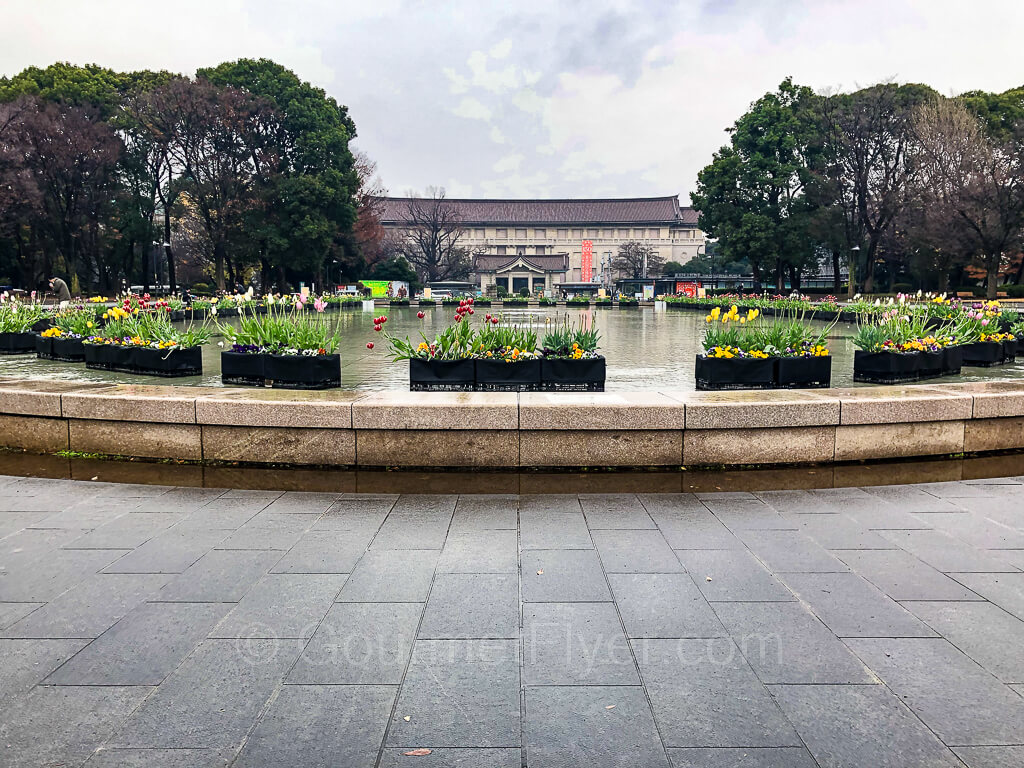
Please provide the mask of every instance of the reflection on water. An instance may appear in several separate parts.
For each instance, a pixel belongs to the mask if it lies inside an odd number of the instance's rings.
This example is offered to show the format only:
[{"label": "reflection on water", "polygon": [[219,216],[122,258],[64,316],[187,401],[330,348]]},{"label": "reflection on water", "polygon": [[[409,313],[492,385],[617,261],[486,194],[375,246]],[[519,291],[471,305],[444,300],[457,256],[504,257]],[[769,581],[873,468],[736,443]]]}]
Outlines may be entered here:
[{"label": "reflection on water", "polygon": [[[679,310],[656,312],[649,307],[630,309],[582,309],[551,308],[495,310],[514,322],[534,324],[541,338],[546,323],[585,315],[595,319],[601,334],[601,350],[608,360],[607,390],[694,389],[694,358],[698,351],[704,323],[703,313]],[[381,336],[373,331],[372,317],[385,311],[389,316],[388,330],[396,335],[418,338],[421,332],[431,338],[452,319],[453,310],[441,307],[425,310],[425,319],[418,320],[415,306],[372,311],[344,310],[329,316],[342,330],[342,384],[344,389],[373,389],[406,388],[408,380],[407,364],[391,362]],[[87,381],[124,381],[166,384],[220,386],[219,349],[216,338],[203,351],[204,376],[169,380],[90,370],[83,365],[39,360],[30,355],[0,357],[0,375]],[[856,326],[845,323],[835,326],[829,343],[833,354],[833,386],[851,386],[854,347],[851,339]],[[991,369],[965,368],[963,375],[934,381],[980,381],[989,379],[1024,377],[1024,363]],[[365,349],[368,341],[375,341],[375,350]],[[479,313],[491,311],[481,307]]]},{"label": "reflection on water", "polygon": [[869,486],[1024,476],[1024,454],[1020,453],[953,459],[944,458],[821,466],[725,470],[565,472],[407,471],[361,471],[324,468],[291,468],[227,466],[75,458],[0,451],[0,475],[191,487],[315,491],[344,493],[515,494],[658,493],[785,490]]}]

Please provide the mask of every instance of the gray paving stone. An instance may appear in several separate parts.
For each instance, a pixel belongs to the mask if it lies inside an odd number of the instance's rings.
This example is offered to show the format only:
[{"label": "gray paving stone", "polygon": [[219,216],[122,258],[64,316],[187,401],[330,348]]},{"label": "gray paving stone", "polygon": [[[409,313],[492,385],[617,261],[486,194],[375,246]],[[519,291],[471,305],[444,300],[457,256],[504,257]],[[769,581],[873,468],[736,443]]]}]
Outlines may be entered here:
[{"label": "gray paving stone", "polygon": [[432,639],[512,638],[518,637],[519,627],[518,579],[515,575],[499,574],[439,574],[435,576],[434,582],[425,610],[419,634],[419,638]]},{"label": "gray paving stone", "polygon": [[552,550],[523,550],[521,557],[522,562],[521,579],[522,598],[524,602],[571,602],[608,601],[612,599],[597,552],[593,550],[576,550],[556,549]]},{"label": "gray paving stone", "polygon": [[118,728],[125,719],[152,690],[145,687],[49,687],[39,686],[22,696],[7,701],[0,713],[0,740],[3,764],[12,768],[27,768],[67,766],[78,766]]},{"label": "gray paving stone", "polygon": [[844,644],[800,603],[729,602],[715,604],[715,611],[750,665],[763,683],[802,683],[806,684],[871,683],[876,682],[869,672]]},{"label": "gray paving stone", "polygon": [[709,601],[753,600],[758,601],[791,601],[796,599],[792,593],[748,551],[744,550],[677,550],[676,554],[700,590]]},{"label": "gray paving stone", "polygon": [[400,684],[409,657],[422,609],[421,603],[337,603],[332,606],[286,679],[289,684]]},{"label": "gray paving stone", "polygon": [[835,557],[804,534],[796,531],[772,530],[748,530],[739,532],[738,535],[757,557],[765,563],[774,573],[830,573],[848,571],[847,567]]},{"label": "gray paving stone", "polygon": [[392,686],[314,686],[286,686],[273,702],[246,743],[233,766],[240,768],[276,768],[280,766],[330,766],[338,768],[362,768],[375,764],[397,690]]},{"label": "gray paving stone", "polygon": [[389,748],[384,750],[380,766],[382,768],[404,768],[408,766],[419,768],[426,766],[433,768],[522,768],[522,750],[518,748],[492,749],[468,748],[450,748],[434,749],[428,757],[403,754],[409,750]]},{"label": "gray paving stone", "polygon": [[[1,539],[30,527],[41,528],[48,528],[69,527],[59,525],[46,525],[42,523],[51,516],[49,512],[41,511],[39,512],[0,512],[0,539]],[[81,528],[83,522],[77,521],[76,525],[70,527]]]},{"label": "gray paving stone", "polygon": [[279,496],[275,499],[270,499],[269,504],[265,506],[265,511],[272,513],[322,514],[328,510],[339,498],[341,494],[337,493],[297,492],[291,491]]},{"label": "gray paving stone", "polygon": [[712,749],[690,748],[677,748],[667,750],[673,768],[819,768],[806,749],[800,748],[780,747],[782,748],[718,748]]},{"label": "gray paving stone", "polygon": [[895,600],[977,600],[982,599],[962,584],[930,566],[904,550],[838,550],[833,552],[856,573],[866,579]]},{"label": "gray paving stone", "polygon": [[519,644],[517,640],[417,640],[386,741],[387,746],[406,749],[452,747],[521,747],[521,737]]},{"label": "gray paving stone", "polygon": [[668,767],[669,763],[656,728],[649,704],[642,688],[629,686],[604,687],[591,685],[574,687],[546,687],[526,688],[526,756],[529,765],[586,768]]},{"label": "gray paving stone", "polygon": [[875,509],[858,509],[850,511],[842,511],[843,514],[869,530],[877,531],[884,530],[931,530],[934,526],[927,521],[927,515],[910,513],[901,509],[886,506]]},{"label": "gray paving stone", "polygon": [[438,572],[469,573],[515,573],[518,569],[518,538],[516,530],[487,530],[449,533],[437,565]]},{"label": "gray paving stone", "polygon": [[175,514],[154,514],[148,515],[137,514],[133,515],[125,515],[106,523],[65,544],[64,549],[134,549],[182,520],[182,516]]},{"label": "gray paving stone", "polygon": [[578,496],[571,494],[524,494],[519,497],[520,518],[523,514],[550,513],[570,513],[574,514],[582,512]]},{"label": "gray paving stone", "polygon": [[416,495],[400,497],[375,536],[370,549],[442,549],[453,515],[457,496],[423,496]]},{"label": "gray paving stone", "polygon": [[455,511],[451,525],[451,533],[475,530],[516,530],[518,526],[518,498],[514,495],[482,495],[478,496],[460,496]]},{"label": "gray paving stone", "polygon": [[666,540],[673,549],[699,550],[704,549],[743,549],[745,545],[717,517],[701,505],[699,509],[680,511],[656,511],[651,513]]},{"label": "gray paving stone", "polygon": [[279,561],[280,553],[275,551],[247,550],[214,550],[207,553],[183,573],[173,578],[153,599],[160,601],[199,602],[236,602]]},{"label": "gray paving stone", "polygon": [[370,550],[364,554],[349,577],[338,598],[341,602],[426,602],[439,556],[438,550]]},{"label": "gray paving stone", "polygon": [[312,530],[343,530],[356,531],[373,536],[383,523],[399,496],[353,495],[346,495],[331,505],[325,513],[319,517],[313,526]]},{"label": "gray paving stone", "polygon": [[166,748],[181,747],[219,749],[240,745],[267,701],[300,651],[300,646],[273,640],[251,640],[242,645],[234,640],[205,640],[159,687],[131,717],[110,743],[111,747],[142,748]]},{"label": "gray paving stone", "polygon": [[588,526],[591,530],[600,529],[651,529],[656,527],[653,521],[640,501],[634,494],[590,494],[580,496],[580,501]]},{"label": "gray paving stone", "polygon": [[947,745],[1005,745],[1024,744],[1024,700],[945,640],[941,639],[864,639],[847,641],[850,646],[893,692]]},{"label": "gray paving stone", "polygon": [[722,523],[735,533],[741,531],[772,530],[791,530],[797,527],[792,520],[783,517],[773,508],[756,499],[746,501],[724,502],[704,502]]},{"label": "gray paving stone", "polygon": [[27,616],[40,607],[46,604],[42,602],[4,602],[0,604],[0,630],[5,629]]},{"label": "gray paving stone", "polygon": [[609,574],[608,578],[628,637],[633,638],[701,638],[726,636],[724,628],[705,598],[687,573],[676,574]]},{"label": "gray paving stone", "polygon": [[209,635],[215,638],[310,638],[326,614],[345,582],[347,576],[335,574],[269,574],[257,583],[224,618]]},{"label": "gray paving stone", "polygon": [[781,576],[787,585],[801,598],[831,631],[840,637],[930,637],[936,634],[912,614],[854,573],[820,574],[792,573]]},{"label": "gray paving stone", "polygon": [[980,665],[1006,683],[1024,682],[1024,654],[1020,653],[1024,645],[1024,623],[995,605],[978,602],[905,602],[904,607],[910,610]]},{"label": "gray paving stone", "polygon": [[63,545],[79,537],[84,533],[84,529],[35,529],[27,528],[0,539],[0,575],[15,574],[35,561],[54,552]]},{"label": "gray paving stone", "polygon": [[771,687],[772,694],[797,730],[821,768],[838,768],[842,766],[870,766],[874,768],[960,768],[955,757],[913,713],[882,685],[825,686],[821,685],[786,685]]},{"label": "gray paving stone", "polygon": [[227,765],[227,759],[220,756],[215,750],[187,749],[102,749],[94,754],[85,764],[85,768],[152,768],[157,765],[161,768],[220,768]]},{"label": "gray paving stone", "polygon": [[598,530],[592,534],[605,571],[609,573],[662,573],[683,572],[683,568],[659,530]]},{"label": "gray paving stone", "polygon": [[936,512],[955,511],[958,507],[949,500],[941,498],[935,493],[931,493],[918,486],[896,485],[865,488],[865,492],[892,505],[907,513],[922,512]]},{"label": "gray paving stone", "polygon": [[942,513],[921,515],[936,528],[946,532],[972,546],[982,550],[993,549],[1024,549],[1024,532],[987,518],[983,512],[970,513]]},{"label": "gray paving stone", "polygon": [[1024,573],[966,573],[962,574],[951,574],[952,577],[979,595],[1002,608],[1019,619],[1024,620]]},{"label": "gray paving stone", "polygon": [[179,528],[194,528],[237,529],[252,519],[265,508],[266,504],[242,498],[220,498],[206,503],[195,510],[184,520],[179,524]]},{"label": "gray paving stone", "polygon": [[844,549],[856,549],[873,550],[896,549],[896,545],[868,529],[867,525],[857,522],[848,516],[837,514],[794,515],[785,517],[795,522],[796,529],[827,550]]},{"label": "gray paving stone", "polygon": [[668,747],[734,747],[801,746],[800,740],[730,638],[696,640],[638,640],[633,643],[642,678],[648,692],[664,743]]},{"label": "gray paving stone", "polygon": [[0,639],[0,658],[3,662],[0,666],[0,702],[24,693],[41,681],[55,669],[79,651],[87,644],[88,640],[52,640]]},{"label": "gray paving stone", "polygon": [[954,500],[964,498],[985,498],[993,495],[992,486],[974,484],[956,481],[949,481],[945,482],[922,483],[915,486],[920,490],[939,498]]},{"label": "gray paving stone", "polygon": [[290,550],[302,537],[321,517],[316,514],[290,513],[275,513],[261,512],[233,532],[225,531],[223,539],[217,545],[217,549]]},{"label": "gray paving stone", "polygon": [[272,569],[277,573],[351,573],[359,559],[366,550],[370,537],[345,532],[329,531],[310,531],[305,534]]},{"label": "gray paving stone", "polygon": [[941,531],[935,530],[915,530],[911,531],[881,531],[880,535],[942,572],[1011,572],[1019,570],[1004,560],[969,545]]},{"label": "gray paving stone", "polygon": [[124,556],[127,550],[58,550],[31,565],[0,575],[0,601],[11,602],[44,602],[52,600],[71,587],[92,576]]},{"label": "gray paving stone", "polygon": [[172,577],[164,574],[107,574],[99,573],[88,578],[5,630],[2,636],[32,638],[96,638],[130,611],[159,590]]},{"label": "gray paving stone", "polygon": [[534,603],[525,607],[523,621],[524,655],[524,681],[526,685],[639,685],[636,666],[613,603]]},{"label": "gray paving stone", "polygon": [[955,747],[953,750],[969,768],[1018,768],[1024,764],[1024,746],[1011,746],[1007,747],[991,746],[983,747]]},{"label": "gray paving stone", "polygon": [[208,603],[179,604],[175,603],[150,603],[138,607],[44,680],[49,685],[159,685],[205,637],[229,609],[228,605]]},{"label": "gray paving stone", "polygon": [[831,500],[812,494],[806,490],[773,490],[769,491],[754,492],[754,496],[778,512],[784,514],[802,514],[827,513],[836,511],[836,506]]},{"label": "gray paving stone", "polygon": [[104,570],[108,573],[180,573],[184,571],[225,538],[231,531],[215,529],[176,532],[172,529],[148,541]]},{"label": "gray paving stone", "polygon": [[520,532],[521,548],[526,549],[593,549],[593,543],[582,512],[550,512],[526,510],[520,509]]}]

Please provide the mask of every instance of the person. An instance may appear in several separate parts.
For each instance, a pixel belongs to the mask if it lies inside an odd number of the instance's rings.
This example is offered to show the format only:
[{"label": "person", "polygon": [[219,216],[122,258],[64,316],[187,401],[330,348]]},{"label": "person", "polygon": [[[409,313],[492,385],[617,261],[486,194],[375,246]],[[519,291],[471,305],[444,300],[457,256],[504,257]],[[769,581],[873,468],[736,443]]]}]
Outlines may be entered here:
[{"label": "person", "polygon": [[70,303],[71,297],[69,289],[65,281],[58,277],[54,277],[49,280],[50,290],[55,294],[56,300],[61,307],[65,307]]}]

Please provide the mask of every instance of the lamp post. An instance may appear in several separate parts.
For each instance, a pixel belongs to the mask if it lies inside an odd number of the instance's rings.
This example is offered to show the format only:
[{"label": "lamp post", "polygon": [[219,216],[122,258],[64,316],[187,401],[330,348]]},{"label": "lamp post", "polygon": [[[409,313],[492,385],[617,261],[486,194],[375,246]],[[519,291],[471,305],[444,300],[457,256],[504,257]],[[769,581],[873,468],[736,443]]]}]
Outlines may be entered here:
[{"label": "lamp post", "polygon": [[857,264],[859,260],[860,246],[856,245],[850,249],[851,253],[848,271],[848,299],[852,299],[855,294],[855,286],[856,282],[855,277]]}]

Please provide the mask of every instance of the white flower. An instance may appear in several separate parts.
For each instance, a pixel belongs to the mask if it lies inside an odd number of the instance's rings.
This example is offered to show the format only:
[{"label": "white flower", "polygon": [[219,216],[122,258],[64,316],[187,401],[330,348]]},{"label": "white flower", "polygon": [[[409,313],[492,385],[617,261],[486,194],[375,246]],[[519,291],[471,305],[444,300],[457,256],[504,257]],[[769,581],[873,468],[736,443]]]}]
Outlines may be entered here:
[{"label": "white flower", "polygon": [[218,347],[224,348],[224,343],[225,342],[222,341],[218,342]]}]

